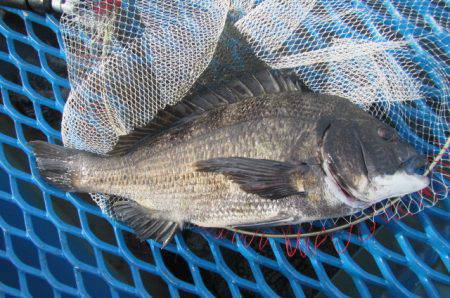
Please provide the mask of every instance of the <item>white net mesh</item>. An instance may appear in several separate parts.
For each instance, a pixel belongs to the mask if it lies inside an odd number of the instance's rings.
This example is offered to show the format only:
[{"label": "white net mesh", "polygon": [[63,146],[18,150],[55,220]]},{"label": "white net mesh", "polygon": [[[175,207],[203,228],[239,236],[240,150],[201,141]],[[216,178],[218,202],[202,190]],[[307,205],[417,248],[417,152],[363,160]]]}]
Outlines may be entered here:
[{"label": "white net mesh", "polygon": [[[431,206],[448,195],[449,161],[448,151],[445,147],[449,137],[448,118],[449,79],[446,75],[449,19],[448,6],[438,1],[391,1],[371,0],[357,1],[343,0],[325,1],[303,0],[297,1],[269,0],[261,1],[241,0],[225,1],[221,0],[183,1],[158,0],[148,1],[103,0],[74,2],[74,9],[62,17],[61,28],[67,54],[72,91],[64,110],[62,132],[65,145],[104,154],[112,149],[119,136],[147,123],[158,110],[183,98],[200,78],[212,73],[212,78],[222,77],[229,71],[251,71],[257,64],[251,59],[257,58],[271,68],[294,71],[304,83],[315,92],[338,95],[358,104],[364,109],[396,128],[402,136],[431,160],[439,160],[431,172],[432,182],[429,188],[396,202],[389,212],[382,203],[381,210],[397,217],[422,210],[426,206]],[[107,197],[97,194],[93,198],[105,209]]]},{"label": "white net mesh", "polygon": [[162,1],[135,1],[133,5],[125,6],[118,1],[94,1],[77,3],[73,12],[63,17],[61,28],[67,52],[67,56],[72,92],[65,107],[62,131],[64,142],[86,150],[104,153],[112,149],[119,135],[125,134],[135,127],[143,126],[164,106],[175,102],[184,96],[207,66],[211,60],[228,11],[228,4],[222,1],[199,1],[182,3],[160,0]]}]

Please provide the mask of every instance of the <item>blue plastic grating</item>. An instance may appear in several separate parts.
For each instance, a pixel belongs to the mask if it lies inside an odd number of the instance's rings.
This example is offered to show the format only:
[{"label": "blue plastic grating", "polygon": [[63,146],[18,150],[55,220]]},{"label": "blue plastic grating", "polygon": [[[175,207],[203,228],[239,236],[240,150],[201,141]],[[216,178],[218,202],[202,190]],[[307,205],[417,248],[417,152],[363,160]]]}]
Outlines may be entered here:
[{"label": "blue plastic grating", "polygon": [[[332,239],[305,239],[298,242],[302,251],[289,258],[284,241],[255,239],[249,245],[244,239],[227,237],[220,239],[206,232],[188,231],[176,236],[176,244],[160,251],[160,245],[152,241],[141,243],[132,236],[129,229],[105,217],[89,199],[61,192],[43,183],[38,175],[27,142],[33,139],[46,139],[52,142],[59,142],[58,122],[69,87],[64,70],[64,55],[58,30],[58,21],[52,16],[43,16],[5,8],[0,11],[0,91],[0,291],[5,294],[17,296],[57,297],[78,295],[128,297],[151,295],[159,297],[164,295],[185,296],[189,293],[204,296],[249,296],[259,294],[263,296],[372,296],[390,295],[443,297],[450,289],[449,267],[450,206],[448,200],[441,201],[440,206],[428,209],[414,217],[388,223],[379,220],[380,226],[372,238],[369,225],[363,223],[357,226],[360,233],[346,231],[334,234]],[[323,240],[323,244],[318,250],[314,246]]]}]

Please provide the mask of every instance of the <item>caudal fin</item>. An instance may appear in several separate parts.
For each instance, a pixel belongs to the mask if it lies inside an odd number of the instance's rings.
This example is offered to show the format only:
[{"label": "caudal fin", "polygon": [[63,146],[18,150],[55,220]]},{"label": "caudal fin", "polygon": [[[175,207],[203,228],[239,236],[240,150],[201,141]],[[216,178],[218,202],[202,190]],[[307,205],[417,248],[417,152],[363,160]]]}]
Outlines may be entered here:
[{"label": "caudal fin", "polygon": [[65,191],[75,191],[74,180],[76,177],[76,168],[73,166],[77,163],[75,157],[81,153],[81,151],[41,141],[33,141],[29,143],[33,149],[41,176],[49,183]]}]

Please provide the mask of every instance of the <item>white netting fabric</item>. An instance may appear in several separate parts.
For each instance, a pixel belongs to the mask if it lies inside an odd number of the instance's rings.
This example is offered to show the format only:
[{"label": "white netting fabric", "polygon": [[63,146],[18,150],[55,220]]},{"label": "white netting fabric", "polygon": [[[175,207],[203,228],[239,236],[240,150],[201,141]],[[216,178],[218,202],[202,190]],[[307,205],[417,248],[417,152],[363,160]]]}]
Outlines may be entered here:
[{"label": "white netting fabric", "polygon": [[[449,80],[445,70],[449,67],[448,48],[449,12],[445,2],[435,1],[327,0],[267,0],[263,1],[241,0],[226,1],[222,0],[175,1],[169,0],[100,0],[96,1],[74,1],[74,9],[62,16],[61,29],[66,50],[72,91],[64,110],[62,132],[65,145],[99,153],[106,153],[113,147],[119,136],[147,123],[158,110],[183,98],[205,74],[213,74],[212,78],[221,77],[222,72],[234,71],[251,71],[257,64],[251,58],[271,68],[287,70],[296,74],[312,91],[345,97],[396,128],[402,136],[431,160],[438,160],[431,173],[432,182],[429,188],[396,202],[387,214],[391,217],[414,213],[448,196],[449,162],[448,147],[449,129]],[[106,208],[107,197],[98,194],[93,197],[102,208]]]},{"label": "white netting fabric", "polygon": [[67,53],[67,59],[72,92],[65,107],[62,131],[64,142],[79,148],[104,154],[113,147],[118,136],[125,134],[135,127],[143,126],[164,106],[175,102],[184,96],[207,66],[211,60],[227,15],[228,5],[225,1],[188,1],[184,2],[159,0],[161,1],[134,1],[125,6],[125,1],[85,1],[76,3],[73,13],[65,14],[60,25]]}]

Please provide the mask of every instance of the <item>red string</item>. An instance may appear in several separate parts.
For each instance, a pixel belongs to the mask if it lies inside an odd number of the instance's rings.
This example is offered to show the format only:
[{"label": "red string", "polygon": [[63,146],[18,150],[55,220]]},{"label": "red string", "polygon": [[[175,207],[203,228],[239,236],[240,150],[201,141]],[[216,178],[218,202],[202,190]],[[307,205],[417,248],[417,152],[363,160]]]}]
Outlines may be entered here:
[{"label": "red string", "polygon": [[292,249],[290,240],[289,238],[285,238],[286,254],[287,252],[288,257],[290,257],[294,256],[297,250],[297,248]]},{"label": "red string", "polygon": [[[310,237],[307,237],[305,241],[306,243],[306,249],[307,251],[311,251],[309,243],[310,243]],[[310,224],[310,227],[307,232],[308,234],[312,229],[312,224]]]},{"label": "red string", "polygon": [[219,235],[217,235],[216,234],[215,239],[223,239],[223,235],[224,231],[226,234],[227,230],[223,229],[218,230],[220,231]]},{"label": "red string", "polygon": [[300,225],[298,228],[296,243],[296,247],[298,248],[299,253],[302,258],[306,258],[307,255],[306,254],[302,249],[300,245],[301,237],[302,233]]},{"label": "red string", "polygon": [[[297,245],[292,249],[290,238],[286,237],[285,238],[286,252],[288,256],[289,257],[290,257],[294,256],[297,250]],[[292,228],[290,225],[288,228],[288,233],[291,234],[292,232]],[[283,229],[283,234],[286,235],[285,231]]]},{"label": "red string", "polygon": [[[337,251],[338,255],[339,254],[343,253],[347,251],[349,245],[352,232],[354,226],[352,225],[350,225],[348,233],[348,238],[346,242],[345,243],[344,249],[340,251]],[[331,236],[333,240],[333,235],[331,235]]]},{"label": "red string", "polygon": [[[267,244],[267,243],[269,239],[266,237],[262,237],[261,235],[260,240],[258,246],[259,250],[262,251]],[[265,241],[262,247],[261,244],[262,239],[265,239]]]},{"label": "red string", "polygon": [[[244,236],[244,242],[243,240],[244,244],[244,247],[248,248],[251,244],[253,241],[255,237],[255,234],[253,234],[249,243],[247,245],[247,235]],[[258,231],[255,232],[258,233]]]},{"label": "red string", "polygon": [[[324,238],[318,243],[317,242],[321,235],[317,235],[315,238],[314,247],[314,254],[316,254],[317,250],[325,241],[328,237],[328,234],[325,234]],[[324,228],[323,226],[322,231],[325,231],[325,227]]]}]

